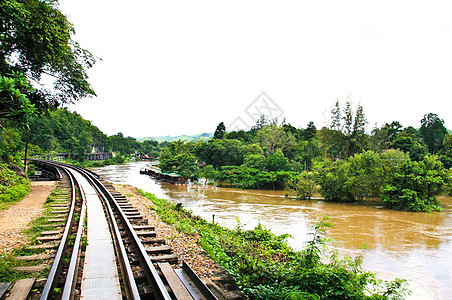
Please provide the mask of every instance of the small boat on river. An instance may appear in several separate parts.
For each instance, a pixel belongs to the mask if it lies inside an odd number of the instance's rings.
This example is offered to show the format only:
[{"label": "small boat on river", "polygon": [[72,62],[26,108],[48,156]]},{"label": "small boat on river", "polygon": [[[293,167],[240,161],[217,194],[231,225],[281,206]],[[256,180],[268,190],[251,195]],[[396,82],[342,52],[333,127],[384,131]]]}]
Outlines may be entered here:
[{"label": "small boat on river", "polygon": [[158,166],[158,162],[153,162],[149,164],[144,167],[146,168],[140,170],[140,174],[145,174],[157,179],[175,184],[187,184],[188,182],[188,178],[176,173],[172,172],[162,172],[161,170]]}]

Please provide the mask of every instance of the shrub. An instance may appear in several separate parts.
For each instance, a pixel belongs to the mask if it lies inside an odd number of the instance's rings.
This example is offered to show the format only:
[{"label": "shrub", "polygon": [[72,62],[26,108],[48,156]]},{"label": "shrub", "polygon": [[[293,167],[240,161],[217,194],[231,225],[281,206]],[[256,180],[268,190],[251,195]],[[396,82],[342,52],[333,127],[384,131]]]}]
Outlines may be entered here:
[{"label": "shrub", "polygon": [[[19,176],[13,171],[9,169],[7,164],[0,164],[0,207],[5,208],[11,204],[20,200],[29,193],[30,189],[30,185],[29,181],[24,178]],[[7,205],[1,205],[5,203]]]},{"label": "shrub", "polygon": [[443,186],[449,182],[449,172],[443,168],[442,164],[439,160],[437,156],[426,156],[423,161],[418,162],[407,159],[398,166],[395,171],[389,174],[382,192],[382,199],[388,207],[395,209],[414,211],[421,211],[430,212],[434,210],[440,210],[440,205],[435,196],[441,192]]}]

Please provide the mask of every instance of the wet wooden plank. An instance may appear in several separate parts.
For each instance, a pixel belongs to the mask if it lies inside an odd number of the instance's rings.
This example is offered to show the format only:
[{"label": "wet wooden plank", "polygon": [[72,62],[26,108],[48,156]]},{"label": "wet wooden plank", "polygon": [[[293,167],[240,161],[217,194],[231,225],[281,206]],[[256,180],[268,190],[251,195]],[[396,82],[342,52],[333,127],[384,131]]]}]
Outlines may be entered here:
[{"label": "wet wooden plank", "polygon": [[140,243],[145,244],[166,244],[166,243],[165,239],[161,238],[146,238],[140,241],[142,242]]},{"label": "wet wooden plank", "polygon": [[58,246],[58,243],[45,243],[47,244],[33,245],[27,247],[27,248],[32,249],[52,249]]},{"label": "wet wooden plank", "polygon": [[149,247],[149,246],[145,248],[148,254],[149,253],[160,253],[169,252],[173,249],[169,246],[161,246]]},{"label": "wet wooden plank", "polygon": [[22,256],[18,256],[14,258],[17,260],[30,261],[39,260],[43,260],[50,259],[55,256],[51,254],[37,254],[36,255]]},{"label": "wet wooden plank", "polygon": [[60,230],[57,230],[53,231],[44,231],[40,233],[45,236],[46,235],[57,235],[61,233]]},{"label": "wet wooden plank", "polygon": [[158,263],[158,265],[168,283],[176,298],[177,299],[193,299],[190,294],[187,290],[184,285],[179,278],[172,268],[169,263]]},{"label": "wet wooden plank", "polygon": [[151,225],[135,225],[132,227],[136,230],[147,230],[154,231],[155,229],[155,227]]},{"label": "wet wooden plank", "polygon": [[11,290],[10,295],[5,299],[10,300],[23,300],[27,299],[27,297],[34,283],[35,279],[36,278],[30,278],[26,279],[22,279],[16,282]]},{"label": "wet wooden plank", "polygon": [[156,232],[154,231],[145,231],[141,232],[136,232],[137,236],[142,237],[154,237],[156,236]]},{"label": "wet wooden plank", "polygon": [[156,262],[165,262],[177,264],[178,262],[178,258],[177,256],[173,254],[170,254],[168,255],[152,256],[150,257],[151,261]]},{"label": "wet wooden plank", "polygon": [[56,235],[58,236],[49,236],[37,237],[36,240],[39,241],[44,241],[42,242],[51,241],[59,240],[61,239],[61,235]]},{"label": "wet wooden plank", "polygon": [[43,265],[33,266],[29,266],[15,267],[11,268],[16,271],[25,272],[37,272],[42,271],[49,265],[45,264],[41,264]]},{"label": "wet wooden plank", "polygon": [[64,222],[67,220],[65,219],[49,219],[46,221],[51,222],[56,222],[54,223],[60,222]]}]

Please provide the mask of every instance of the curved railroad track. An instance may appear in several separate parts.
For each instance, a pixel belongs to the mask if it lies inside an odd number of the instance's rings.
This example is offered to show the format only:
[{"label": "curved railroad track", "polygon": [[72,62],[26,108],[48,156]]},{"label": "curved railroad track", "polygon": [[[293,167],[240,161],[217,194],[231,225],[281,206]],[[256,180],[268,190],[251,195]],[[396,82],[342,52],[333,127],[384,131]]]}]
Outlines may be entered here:
[{"label": "curved railroad track", "polygon": [[164,239],[157,238],[153,227],[148,224],[134,207],[128,203],[125,197],[115,191],[112,185],[101,181],[96,174],[85,169],[58,162],[36,160],[32,163],[68,184],[70,198],[52,205],[54,217],[50,222],[63,222],[60,230],[53,232],[47,232],[47,236],[40,239],[42,248],[58,247],[46,282],[38,298],[42,299],[214,299],[218,299],[206,286],[186,263],[173,254],[171,248],[165,245]]}]

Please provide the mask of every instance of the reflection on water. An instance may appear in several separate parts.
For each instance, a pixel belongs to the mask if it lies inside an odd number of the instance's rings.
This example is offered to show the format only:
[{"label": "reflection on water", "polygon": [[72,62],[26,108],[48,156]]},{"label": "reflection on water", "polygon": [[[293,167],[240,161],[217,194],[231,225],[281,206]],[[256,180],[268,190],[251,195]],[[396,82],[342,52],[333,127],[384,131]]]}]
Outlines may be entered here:
[{"label": "reflection on water", "polygon": [[145,161],[94,169],[99,175],[104,176],[115,183],[129,184],[155,194],[158,198],[164,198],[183,205],[205,219],[210,221],[215,214],[215,221],[230,228],[237,226],[237,219],[246,228],[252,228],[260,222],[277,234],[289,233],[293,238],[289,241],[294,249],[300,249],[308,239],[311,226],[318,218],[319,213],[329,216],[335,227],[328,230],[328,236],[337,240],[340,253],[344,255],[353,255],[358,253],[363,244],[368,244],[369,250],[365,255],[364,268],[377,273],[384,279],[405,278],[409,280],[413,295],[408,299],[449,299],[452,295],[452,261],[450,257],[452,250],[452,197],[440,197],[444,210],[438,213],[413,213],[387,210],[378,206],[366,206],[355,204],[330,203],[317,200],[301,201],[285,197],[283,191],[259,191],[253,190],[219,189],[171,184],[154,180],[148,176],[139,174],[139,168],[146,166]]}]

